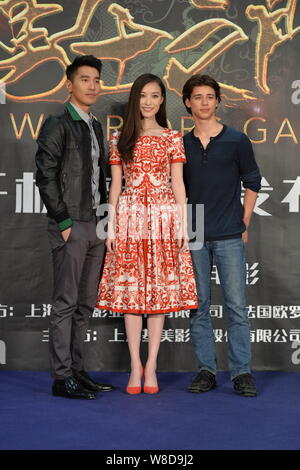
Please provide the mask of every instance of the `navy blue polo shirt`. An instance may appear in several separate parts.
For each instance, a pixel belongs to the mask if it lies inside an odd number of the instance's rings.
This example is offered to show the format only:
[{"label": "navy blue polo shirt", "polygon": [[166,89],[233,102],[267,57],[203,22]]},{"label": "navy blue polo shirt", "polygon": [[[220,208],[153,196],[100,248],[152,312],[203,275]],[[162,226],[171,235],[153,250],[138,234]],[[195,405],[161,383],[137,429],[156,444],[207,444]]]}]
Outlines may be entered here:
[{"label": "navy blue polo shirt", "polygon": [[[241,237],[246,228],[243,222],[243,207],[241,201],[241,185],[256,192],[260,191],[261,175],[255,159],[251,142],[245,134],[224,124],[222,131],[216,136],[211,138],[205,150],[200,140],[194,134],[193,130],[183,137],[187,161],[184,167],[184,180],[189,205],[204,204],[204,237],[206,241],[218,240]],[[193,230],[195,230],[195,213],[193,209]]]}]

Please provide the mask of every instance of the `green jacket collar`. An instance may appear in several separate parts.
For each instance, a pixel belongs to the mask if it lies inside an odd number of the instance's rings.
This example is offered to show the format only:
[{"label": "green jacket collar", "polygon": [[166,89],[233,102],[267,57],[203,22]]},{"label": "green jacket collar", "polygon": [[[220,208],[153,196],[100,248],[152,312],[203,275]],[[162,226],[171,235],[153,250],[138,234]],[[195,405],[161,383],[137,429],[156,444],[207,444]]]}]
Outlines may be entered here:
[{"label": "green jacket collar", "polygon": [[82,120],[82,119],[72,105],[68,102],[66,106],[67,109],[73,120],[78,121],[78,120]]}]

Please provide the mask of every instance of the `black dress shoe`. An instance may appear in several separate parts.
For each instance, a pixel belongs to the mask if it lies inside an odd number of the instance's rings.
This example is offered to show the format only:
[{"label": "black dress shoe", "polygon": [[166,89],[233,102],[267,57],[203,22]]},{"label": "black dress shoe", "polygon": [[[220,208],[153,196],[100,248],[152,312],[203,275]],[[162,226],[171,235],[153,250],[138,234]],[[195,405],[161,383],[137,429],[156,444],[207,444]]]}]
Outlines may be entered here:
[{"label": "black dress shoe", "polygon": [[206,370],[203,370],[198,373],[196,377],[192,382],[189,387],[188,390],[193,393],[200,393],[207,392],[215,388],[216,386],[216,382],[215,375],[210,372]]},{"label": "black dress shoe", "polygon": [[255,383],[253,378],[250,373],[246,373],[238,376],[233,379],[233,386],[235,391],[242,396],[251,397],[257,396],[257,391]]},{"label": "black dress shoe", "polygon": [[83,369],[82,371],[78,372],[73,371],[73,375],[80,384],[86,389],[95,392],[108,392],[114,390],[114,388],[112,385],[100,383],[95,382]]},{"label": "black dress shoe", "polygon": [[97,398],[94,393],[82,387],[82,385],[72,376],[62,380],[55,380],[52,386],[52,392],[54,396],[59,396],[68,398],[79,399],[87,399],[89,400]]}]

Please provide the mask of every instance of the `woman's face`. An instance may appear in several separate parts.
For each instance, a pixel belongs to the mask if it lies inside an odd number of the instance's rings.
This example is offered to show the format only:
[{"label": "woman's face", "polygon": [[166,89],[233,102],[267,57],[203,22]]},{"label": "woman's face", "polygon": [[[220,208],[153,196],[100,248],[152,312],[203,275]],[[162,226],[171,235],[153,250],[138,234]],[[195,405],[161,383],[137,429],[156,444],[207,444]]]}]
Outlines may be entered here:
[{"label": "woman's face", "polygon": [[160,86],[157,82],[151,82],[146,85],[143,88],[140,95],[140,111],[143,118],[150,119],[154,119],[163,101],[163,98]]}]

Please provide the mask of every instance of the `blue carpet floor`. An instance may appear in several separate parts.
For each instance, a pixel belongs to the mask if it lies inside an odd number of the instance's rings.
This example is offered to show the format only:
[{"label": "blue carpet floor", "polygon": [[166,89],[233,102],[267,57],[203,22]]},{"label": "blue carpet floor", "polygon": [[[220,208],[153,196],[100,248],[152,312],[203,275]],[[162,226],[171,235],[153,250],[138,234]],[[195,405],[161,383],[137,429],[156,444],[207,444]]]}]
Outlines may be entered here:
[{"label": "blue carpet floor", "polygon": [[53,397],[50,392],[52,382],[47,372],[11,371],[0,371],[0,449],[114,449],[123,450],[162,449],[166,450],[213,449],[252,449],[300,449],[300,373],[266,372],[258,372],[254,374],[260,393],[256,398],[241,397],[233,393],[228,374],[224,372],[218,374],[218,388],[206,394],[190,394],[186,389],[194,373],[158,373],[161,392],[155,396],[147,395],[129,396],[124,391],[128,377],[128,373],[90,373],[93,377],[104,382],[112,383],[118,388],[114,392],[98,394],[96,400],[91,401],[75,400]]}]

